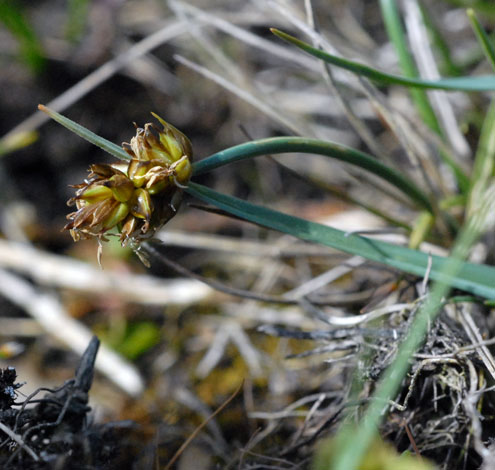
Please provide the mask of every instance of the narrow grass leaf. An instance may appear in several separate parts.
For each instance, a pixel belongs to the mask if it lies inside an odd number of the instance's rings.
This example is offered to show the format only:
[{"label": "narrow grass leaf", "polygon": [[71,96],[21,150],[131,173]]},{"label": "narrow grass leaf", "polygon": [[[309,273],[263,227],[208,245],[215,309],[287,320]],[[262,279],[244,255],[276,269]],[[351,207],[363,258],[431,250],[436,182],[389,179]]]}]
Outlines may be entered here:
[{"label": "narrow grass leaf", "polygon": [[[408,47],[398,10],[397,2],[394,0],[379,0],[383,18],[389,38],[396,49],[402,71],[406,77],[417,79],[419,74],[413,58]],[[425,91],[421,89],[413,88],[410,92],[419,113],[425,123],[438,134],[441,134],[441,129],[431,104]]]},{"label": "narrow grass leaf", "polygon": [[122,148],[111,142],[101,137],[66,117],[43,105],[38,105],[38,109],[44,112],[57,122],[84,139],[97,146],[120,160],[130,161],[130,157]]},{"label": "narrow grass leaf", "polygon": [[344,232],[324,225],[289,215],[267,208],[255,205],[234,197],[219,193],[205,186],[190,182],[186,191],[191,195],[201,200],[243,219],[293,236],[303,240],[314,242],[329,246],[341,251],[366,258],[418,276],[425,276],[431,258],[430,279],[448,283],[454,287],[488,299],[495,299],[495,268],[485,265],[462,262],[459,271],[454,275],[445,274],[444,270],[448,263],[450,258],[428,255],[419,251],[392,244],[355,235],[346,236]]},{"label": "narrow grass leaf", "polygon": [[405,176],[399,172],[385,165],[368,154],[334,142],[298,137],[276,137],[247,142],[227,149],[193,164],[193,175],[202,174],[230,163],[262,155],[298,152],[322,155],[336,159],[361,168],[385,180],[396,187],[422,208],[433,212],[432,206],[427,195]]},{"label": "narrow grass leaf", "polygon": [[[332,461],[328,463],[328,470],[357,470],[359,464],[372,442],[377,433],[380,423],[384,420],[389,401],[395,397],[402,381],[410,366],[410,359],[423,341],[428,327],[434,319],[444,296],[448,295],[449,285],[436,283],[434,290],[424,305],[417,314],[407,337],[401,345],[393,363],[385,372],[382,380],[378,383],[377,388],[363,417],[358,426],[344,425],[336,435],[337,452],[332,456]],[[457,264],[461,264],[461,260],[455,260]],[[450,265],[450,269],[455,269],[455,266]]]},{"label": "narrow grass leaf", "polygon": [[487,34],[482,26],[479,22],[473,9],[467,9],[467,14],[477,38],[487,58],[491,64],[495,70],[495,49]]},{"label": "narrow grass leaf", "polygon": [[421,1],[419,5],[424,23],[427,29],[437,56],[439,69],[446,75],[457,76],[461,75],[462,69],[453,58],[450,48],[442,32],[437,23],[437,19]]},{"label": "narrow grass leaf", "polygon": [[[396,0],[380,0],[380,4],[384,21],[388,35],[397,52],[401,69],[406,77],[414,79],[421,79],[413,56],[411,53],[402,24]],[[413,88],[409,90],[419,114],[425,124],[437,134],[442,137],[443,131],[426,91],[423,89]],[[469,188],[469,179],[453,158],[444,151],[440,151],[440,155],[445,162],[450,166],[455,175],[460,188],[463,192],[467,192]]]},{"label": "narrow grass leaf", "polygon": [[388,85],[399,85],[427,89],[440,89],[448,91],[491,91],[495,90],[495,76],[491,75],[467,77],[441,78],[437,80],[427,80],[410,78],[396,75],[388,74],[361,63],[336,56],[315,48],[308,44],[288,34],[273,28],[271,30],[275,35],[312,55],[329,63],[370,79]]},{"label": "narrow grass leaf", "polygon": [[472,173],[471,184],[466,214],[471,215],[477,210],[478,203],[481,199],[494,175],[495,169],[495,101],[492,100],[485,116],[478,144]]}]

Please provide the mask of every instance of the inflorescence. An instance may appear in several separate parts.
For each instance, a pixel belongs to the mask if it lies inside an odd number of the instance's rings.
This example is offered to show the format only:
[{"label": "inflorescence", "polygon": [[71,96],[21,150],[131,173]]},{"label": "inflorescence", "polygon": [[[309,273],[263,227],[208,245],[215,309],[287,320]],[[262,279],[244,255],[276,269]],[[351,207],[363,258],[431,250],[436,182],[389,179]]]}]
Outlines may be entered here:
[{"label": "inflorescence", "polygon": [[66,217],[71,221],[63,228],[70,231],[74,241],[96,237],[99,242],[106,241],[109,231],[116,227],[122,246],[130,245],[135,250],[141,241],[150,237],[169,220],[175,215],[182,199],[182,190],[186,187],[192,172],[192,148],[189,139],[182,133],[152,112],[162,127],[150,122],[142,128],[136,127],[136,134],[129,143],[123,143],[122,147],[130,157],[129,163],[109,164],[94,164],[90,166],[88,178],[82,183],[74,186],[77,190],[75,196],[68,201],[68,205],[77,207],[77,211],[71,213]]}]

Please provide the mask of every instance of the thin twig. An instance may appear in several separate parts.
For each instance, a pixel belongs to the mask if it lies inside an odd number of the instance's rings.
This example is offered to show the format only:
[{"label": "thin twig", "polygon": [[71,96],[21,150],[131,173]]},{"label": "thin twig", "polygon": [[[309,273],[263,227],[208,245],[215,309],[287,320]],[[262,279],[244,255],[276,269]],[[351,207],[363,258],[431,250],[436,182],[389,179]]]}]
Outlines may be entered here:
[{"label": "thin twig", "polygon": [[[92,332],[84,325],[68,315],[57,296],[33,286],[25,280],[9,272],[0,269],[0,295],[22,308],[30,315],[52,336],[77,353],[82,354],[93,336]],[[143,380],[133,365],[129,363],[109,348],[102,345],[96,361],[96,368],[103,373],[112,381],[131,396],[138,396],[144,389]]]},{"label": "thin twig", "polygon": [[418,459],[422,460],[422,456],[418,447],[417,446],[416,442],[408,424],[406,419],[404,417],[403,421],[403,425],[405,429],[407,435],[413,449],[418,458]]},{"label": "thin twig", "polygon": [[162,280],[148,275],[128,273],[114,270],[102,269],[85,262],[76,260],[67,256],[52,254],[29,245],[12,241],[0,240],[0,267],[8,268],[27,275],[38,283],[45,286],[54,286],[89,293],[93,296],[98,294],[107,296],[112,294],[128,301],[142,304],[169,305],[185,305],[212,300],[213,291],[206,286],[190,279],[172,279]]},{"label": "thin twig", "polygon": [[252,92],[226,79],[220,75],[180,55],[176,54],[173,58],[178,62],[208,79],[232,93],[260,111],[277,123],[283,126],[292,133],[296,135],[302,134],[312,136],[314,135],[310,129],[306,129],[303,124],[288,117],[282,112],[276,111],[275,107],[269,103],[268,97],[259,92],[259,96],[255,96]]},{"label": "thin twig", "polygon": [[204,421],[200,424],[188,438],[180,447],[166,466],[163,470],[170,470],[174,464],[184,451],[189,445],[196,437],[203,428],[214,418],[225,409],[241,390],[244,382],[242,382],[236,389],[220,407],[214,412]]},{"label": "thin twig", "polygon": [[[128,50],[122,53],[113,59],[107,62],[53,100],[46,105],[59,113],[83,97],[92,90],[110,78],[121,69],[132,63],[133,61],[173,38],[187,31],[189,25],[175,22],[167,25],[156,32],[146,37],[134,45]],[[37,128],[50,118],[40,111],[36,112],[7,133],[1,140],[3,140],[18,133],[33,130]]]},{"label": "thin twig", "polygon": [[[180,274],[201,281],[214,289],[229,295],[270,303],[276,303],[294,305],[299,303],[299,299],[290,299],[280,296],[253,292],[228,286],[215,280],[207,278],[196,273],[168,258],[164,254],[159,252],[149,241],[141,245],[143,250],[147,251],[149,255]],[[315,300],[311,300],[312,304],[322,305],[327,304],[326,300],[322,301]]]},{"label": "thin twig", "polygon": [[0,420],[0,430],[9,436],[9,438],[16,442],[19,446],[29,454],[34,461],[38,462],[40,459],[36,453],[25,443],[21,436],[20,436],[14,432],[4,424]]},{"label": "thin twig", "polygon": [[267,244],[266,241],[261,241],[249,239],[240,239],[223,235],[200,233],[193,233],[186,231],[176,231],[167,229],[159,232],[154,236],[168,246],[176,246],[229,253],[241,254],[243,256],[279,258],[300,257],[306,256],[331,257],[341,257],[345,256],[328,247],[301,242],[279,243]]}]

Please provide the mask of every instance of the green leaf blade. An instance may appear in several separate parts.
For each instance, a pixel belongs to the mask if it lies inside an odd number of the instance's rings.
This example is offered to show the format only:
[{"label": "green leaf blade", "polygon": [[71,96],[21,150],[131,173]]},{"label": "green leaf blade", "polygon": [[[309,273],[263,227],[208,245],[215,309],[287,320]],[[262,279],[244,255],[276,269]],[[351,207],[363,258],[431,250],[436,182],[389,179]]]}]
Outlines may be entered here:
[{"label": "green leaf blade", "polygon": [[101,137],[66,117],[43,105],[39,105],[38,108],[50,116],[54,120],[79,136],[109,153],[118,159],[126,161],[129,161],[131,158],[122,148],[102,137]]},{"label": "green leaf blade", "polygon": [[234,197],[219,193],[202,185],[190,182],[187,191],[190,195],[246,220],[296,237],[300,239],[326,245],[347,253],[362,256],[370,260],[384,264],[408,273],[423,277],[427,272],[431,260],[430,279],[442,282],[447,282],[457,288],[488,299],[495,299],[495,267],[462,262],[462,266],[458,273],[453,276],[441,272],[450,258],[435,256],[400,246],[355,235],[346,236],[344,232],[324,225],[289,215],[264,207],[255,205]]},{"label": "green leaf blade", "polygon": [[429,89],[437,89],[449,91],[491,91],[495,90],[495,75],[490,75],[470,77],[464,77],[442,78],[435,80],[429,80],[417,79],[394,75],[385,73],[361,63],[336,56],[315,48],[308,44],[288,34],[273,28],[270,30],[278,37],[300,48],[309,54],[335,66],[345,69],[356,74],[387,85],[399,85],[418,88]]}]

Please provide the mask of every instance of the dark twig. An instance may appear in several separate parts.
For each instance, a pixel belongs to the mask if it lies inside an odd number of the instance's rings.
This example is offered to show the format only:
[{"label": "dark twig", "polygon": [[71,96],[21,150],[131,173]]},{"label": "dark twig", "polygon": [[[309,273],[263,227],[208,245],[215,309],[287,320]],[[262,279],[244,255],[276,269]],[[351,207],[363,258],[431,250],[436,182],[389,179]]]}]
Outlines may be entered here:
[{"label": "dark twig", "polygon": [[189,445],[196,437],[203,428],[214,418],[227,407],[230,403],[237,395],[243,387],[243,381],[222,405],[197,427],[194,431],[188,438],[180,447],[166,466],[163,470],[170,470],[174,464],[180,456]]},{"label": "dark twig", "polygon": [[407,435],[409,439],[414,451],[419,459],[422,460],[422,457],[420,451],[417,446],[416,442],[408,424],[405,418],[403,420],[403,424]]},{"label": "dark twig", "polygon": [[14,441],[24,450],[30,455],[33,460],[37,462],[40,460],[37,454],[26,444],[24,439],[20,436],[14,432],[4,424],[0,421],[0,430],[6,434],[10,439]]},{"label": "dark twig", "polygon": [[[247,299],[270,303],[277,303],[289,305],[294,305],[299,304],[300,299],[292,299],[281,296],[253,292],[229,286],[215,280],[204,277],[192,271],[167,257],[153,246],[151,242],[146,242],[141,245],[142,249],[148,253],[153,258],[182,275],[188,277],[195,279],[203,283],[220,292],[230,295]],[[329,302],[326,300],[321,301],[316,299],[311,299],[311,303],[319,305],[325,305]],[[156,239],[152,242],[158,242]]]}]

